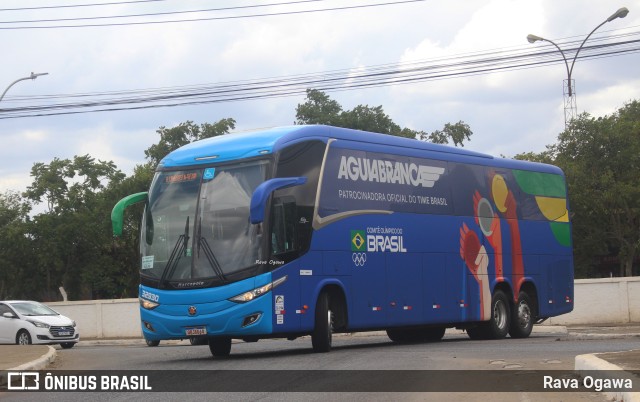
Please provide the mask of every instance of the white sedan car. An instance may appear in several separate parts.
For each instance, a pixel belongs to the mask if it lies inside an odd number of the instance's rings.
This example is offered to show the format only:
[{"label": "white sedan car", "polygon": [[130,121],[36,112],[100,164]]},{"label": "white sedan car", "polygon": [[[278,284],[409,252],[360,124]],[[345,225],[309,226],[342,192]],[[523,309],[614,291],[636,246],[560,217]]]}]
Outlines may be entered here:
[{"label": "white sedan car", "polygon": [[0,301],[0,343],[6,343],[23,345],[30,344],[60,344],[64,349],[72,348],[79,340],[79,334],[76,329],[76,322],[60,314],[43,304],[33,301],[16,300],[14,301]]}]

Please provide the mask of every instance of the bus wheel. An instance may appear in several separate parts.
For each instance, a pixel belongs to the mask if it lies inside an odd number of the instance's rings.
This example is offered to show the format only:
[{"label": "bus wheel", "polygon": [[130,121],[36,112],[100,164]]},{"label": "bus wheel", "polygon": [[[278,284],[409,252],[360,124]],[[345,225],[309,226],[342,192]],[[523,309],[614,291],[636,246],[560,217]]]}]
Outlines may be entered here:
[{"label": "bus wheel", "polygon": [[319,297],[316,305],[315,324],[312,334],[312,345],[314,352],[319,353],[330,352],[332,344],[333,322],[333,314],[329,306],[329,294],[323,291]]},{"label": "bus wheel", "polygon": [[509,301],[505,293],[500,290],[496,290],[493,295],[491,305],[491,318],[487,325],[488,334],[490,339],[500,339],[506,337],[510,327],[510,319],[511,317]]},{"label": "bus wheel", "polygon": [[160,341],[158,340],[149,340],[145,339],[147,346],[152,347],[157,347],[160,343]]},{"label": "bus wheel", "polygon": [[411,337],[407,330],[395,329],[387,329],[386,332],[390,340],[396,343],[404,343],[411,342]]},{"label": "bus wheel", "polygon": [[532,331],[534,320],[533,305],[530,298],[527,293],[520,291],[517,304],[512,312],[510,330],[509,328],[509,333],[512,338],[525,338],[529,336]]},{"label": "bus wheel", "polygon": [[215,357],[228,357],[230,353],[231,347],[231,338],[209,338],[209,347],[211,354]]},{"label": "bus wheel", "polygon": [[493,339],[500,339],[505,337],[509,331],[511,318],[510,308],[508,299],[504,292],[498,290],[493,293],[491,304],[491,317],[489,321],[480,323],[478,326],[466,329],[466,331],[469,337],[474,340]]}]

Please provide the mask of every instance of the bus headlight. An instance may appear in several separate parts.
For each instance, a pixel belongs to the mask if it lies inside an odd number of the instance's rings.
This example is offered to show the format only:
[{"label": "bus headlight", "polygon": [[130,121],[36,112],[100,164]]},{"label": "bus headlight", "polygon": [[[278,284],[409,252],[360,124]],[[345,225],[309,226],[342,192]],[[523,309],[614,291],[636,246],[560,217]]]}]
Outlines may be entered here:
[{"label": "bus headlight", "polygon": [[159,306],[159,303],[154,302],[146,299],[140,298],[139,297],[139,302],[141,307],[148,310],[151,310]]},{"label": "bus headlight", "polygon": [[245,303],[254,300],[254,299],[267,293],[287,280],[287,276],[283,277],[279,279],[261,287],[252,290],[239,295],[233,297],[228,300],[238,303]]}]

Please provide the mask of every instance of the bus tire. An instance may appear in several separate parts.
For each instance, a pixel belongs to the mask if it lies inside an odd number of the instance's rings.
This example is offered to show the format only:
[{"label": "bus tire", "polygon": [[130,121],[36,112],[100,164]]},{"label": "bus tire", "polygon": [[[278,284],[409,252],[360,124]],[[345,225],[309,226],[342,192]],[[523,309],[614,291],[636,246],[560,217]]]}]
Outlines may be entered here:
[{"label": "bus tire", "polygon": [[219,358],[223,357],[227,357],[230,355],[231,345],[231,338],[209,338],[209,348],[212,355]]},{"label": "bus tire", "polygon": [[526,338],[531,334],[535,319],[534,314],[534,306],[528,294],[521,291],[518,297],[518,301],[514,307],[512,312],[510,328],[509,329],[509,333],[512,338]]},{"label": "bus tire", "polygon": [[406,343],[411,342],[411,337],[407,330],[397,329],[387,329],[386,332],[390,340],[396,343]]},{"label": "bus tire", "polygon": [[313,351],[317,353],[325,353],[330,351],[332,344],[333,322],[333,314],[330,308],[329,301],[329,294],[326,292],[322,292],[319,297],[316,305],[315,320],[315,325],[311,336]]},{"label": "bus tire", "polygon": [[489,321],[480,323],[476,327],[468,328],[466,331],[469,337],[473,340],[496,339],[503,339],[508,333],[510,328],[511,314],[509,302],[508,298],[502,290],[496,290],[492,296],[491,305],[491,317]]},{"label": "bus tire", "polygon": [[500,290],[496,290],[492,296],[491,307],[491,317],[487,324],[487,334],[489,339],[502,339],[508,334],[510,326],[511,316],[509,300],[505,293]]},{"label": "bus tire", "polygon": [[160,341],[158,340],[149,340],[145,339],[147,346],[152,347],[157,347],[160,343]]}]

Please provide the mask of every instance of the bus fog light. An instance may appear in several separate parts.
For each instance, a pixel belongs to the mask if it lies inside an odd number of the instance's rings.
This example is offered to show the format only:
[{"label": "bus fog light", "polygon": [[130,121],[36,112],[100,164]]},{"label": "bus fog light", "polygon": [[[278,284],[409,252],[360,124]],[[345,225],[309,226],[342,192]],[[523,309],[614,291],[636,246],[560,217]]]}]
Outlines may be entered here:
[{"label": "bus fog light", "polygon": [[243,328],[253,324],[259,320],[259,319],[262,315],[262,313],[255,313],[245,317],[243,321],[242,326]]},{"label": "bus fog light", "polygon": [[155,330],[151,324],[145,321],[143,321],[143,323],[144,327],[150,331],[155,332]]}]

